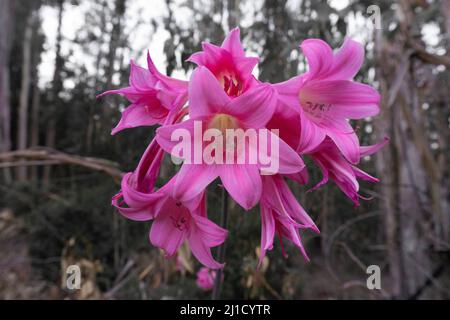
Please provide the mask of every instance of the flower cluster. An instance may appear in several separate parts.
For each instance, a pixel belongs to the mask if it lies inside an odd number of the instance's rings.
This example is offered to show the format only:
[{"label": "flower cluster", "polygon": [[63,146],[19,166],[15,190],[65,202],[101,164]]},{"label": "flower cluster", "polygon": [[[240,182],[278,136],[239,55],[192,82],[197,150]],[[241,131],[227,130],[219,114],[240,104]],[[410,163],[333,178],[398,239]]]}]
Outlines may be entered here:
[{"label": "flower cluster", "polygon": [[[122,117],[113,134],[127,128],[158,125],[155,138],[148,147],[135,171],[124,175],[119,193],[113,197],[112,203],[123,216],[136,221],[153,220],[149,238],[153,245],[164,250],[167,257],[172,257],[186,240],[194,256],[205,266],[212,269],[222,268],[223,264],[216,261],[211,254],[211,248],[221,245],[229,233],[208,219],[206,207],[206,188],[219,177],[223,187],[239,205],[248,211],[259,203],[262,229],[260,262],[273,246],[275,234],[282,240],[287,239],[299,248],[304,257],[308,259],[299,234],[305,229],[319,230],[290,190],[286,180],[290,179],[302,185],[308,182],[308,171],[301,157],[310,156],[323,172],[323,180],[314,189],[326,184],[330,178],[355,204],[359,205],[358,178],[376,183],[377,179],[357,168],[360,159],[379,150],[388,140],[383,141],[373,146],[360,146],[358,137],[348,120],[375,116],[379,111],[379,94],[370,86],[352,81],[364,61],[364,51],[362,45],[348,38],[335,54],[327,43],[318,39],[305,40],[300,46],[308,62],[308,72],[281,83],[262,83],[252,73],[259,58],[247,57],[241,44],[239,29],[233,29],[221,46],[203,42],[201,52],[195,53],[187,60],[197,65],[189,81],[177,80],[160,74],[148,54],[148,69],[142,68],[132,62],[129,87],[104,93],[123,95],[131,104],[122,112]],[[231,143],[231,150],[238,152],[227,163],[192,161],[191,149],[180,152],[175,137],[180,130],[188,133],[192,143],[197,142],[196,124],[200,124],[201,130],[213,130],[215,139],[202,139],[197,147],[216,156],[224,151],[215,147],[231,142],[224,135],[230,131],[258,130],[264,134],[255,135],[255,142],[241,146]],[[176,175],[160,188],[155,185],[165,153],[185,160]],[[267,139],[271,141],[269,153],[277,159],[277,170],[268,172],[261,161],[250,162],[244,155],[244,161],[232,161],[246,151],[252,151],[262,157]]]}]

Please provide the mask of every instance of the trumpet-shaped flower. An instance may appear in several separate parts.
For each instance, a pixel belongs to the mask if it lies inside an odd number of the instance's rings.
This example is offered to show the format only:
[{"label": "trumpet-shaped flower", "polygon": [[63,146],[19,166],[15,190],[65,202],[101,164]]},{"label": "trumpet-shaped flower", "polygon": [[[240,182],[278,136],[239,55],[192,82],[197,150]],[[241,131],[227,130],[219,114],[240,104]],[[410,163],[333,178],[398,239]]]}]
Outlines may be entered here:
[{"label": "trumpet-shaped flower", "polygon": [[183,242],[188,241],[189,246],[194,256],[204,265],[209,268],[214,269],[222,268],[223,264],[216,262],[212,256],[210,248],[218,246],[224,242],[229,232],[207,219],[206,212],[206,204],[205,193],[203,192],[189,201],[179,201],[173,194],[172,183],[170,182],[157,192],[164,195],[161,201],[160,209],[157,213],[150,232],[150,240],[152,244],[164,250],[167,257],[172,257],[177,251]]},{"label": "trumpet-shaped flower", "polygon": [[149,237],[152,244],[164,250],[166,257],[172,257],[177,251],[184,241],[188,241],[189,246],[194,256],[204,265],[212,269],[222,268],[223,264],[216,262],[212,256],[210,249],[224,243],[228,232],[207,219],[205,193],[203,192],[188,201],[181,201],[173,195],[173,187],[176,176],[158,191],[148,193],[137,191],[143,187],[137,186],[134,180],[130,180],[133,175],[129,174],[124,176],[122,183],[122,191],[113,198],[113,203],[123,215],[132,220],[141,221],[153,220]]},{"label": "trumpet-shaped flower", "polygon": [[[155,191],[155,185],[160,169],[164,153],[154,139],[145,152],[135,172],[126,174],[122,180],[120,192],[112,198],[112,203],[123,216],[135,221],[145,221],[154,220],[150,233],[150,240],[152,244],[164,250],[167,257],[173,256],[184,241],[187,240],[190,248],[196,258],[207,267],[214,269],[224,266],[216,262],[211,255],[210,248],[220,245],[225,239],[227,235],[226,231],[207,219],[206,214],[206,205],[204,191],[188,201],[181,201],[173,195],[173,189],[175,177],[159,190]],[[182,117],[184,113],[180,111],[178,119]]]},{"label": "trumpet-shaped flower", "polygon": [[229,96],[233,97],[241,95],[245,91],[258,84],[258,81],[252,76],[252,71],[260,59],[253,57],[246,57],[245,53],[240,41],[240,32],[239,28],[234,28],[229,34],[224,41],[221,47],[205,42],[202,45],[203,51],[195,53],[187,60],[202,66],[208,68],[217,79],[221,85],[223,89]]},{"label": "trumpet-shaped flower", "polygon": [[[172,257],[186,241],[194,255],[205,267],[197,273],[197,284],[205,290],[210,290],[214,282],[214,272],[208,269],[220,269],[224,265],[214,260],[210,249],[225,242],[228,232],[208,219],[206,211],[206,187],[217,178],[235,201],[248,211],[260,201],[261,229],[260,264],[273,245],[275,234],[279,236],[284,256],[283,240],[287,239],[299,248],[305,259],[309,260],[299,234],[306,228],[318,233],[318,228],[298,202],[286,183],[285,178],[291,179],[303,185],[307,183],[309,176],[301,155],[310,156],[323,172],[323,178],[312,190],[319,188],[331,179],[358,206],[360,197],[358,179],[374,182],[379,181],[355,166],[362,157],[375,153],[387,143],[387,139],[375,145],[361,147],[349,120],[368,117],[378,114],[379,94],[370,86],[352,81],[363,62],[364,50],[360,44],[347,38],[336,54],[323,40],[314,39],[306,40],[300,45],[309,65],[308,72],[278,84],[261,83],[251,74],[259,59],[246,56],[240,40],[240,31],[236,27],[219,46],[203,42],[201,52],[194,53],[188,60],[197,65],[189,81],[176,80],[159,73],[148,54],[148,68],[144,69],[131,62],[130,87],[106,92],[101,95],[122,94],[132,104],[122,112],[122,117],[113,134],[127,128],[160,124],[155,138],[148,147],[134,172],[124,175],[119,193],[113,197],[112,203],[124,217],[137,221],[153,221],[149,235],[150,242],[165,252],[166,257]],[[184,161],[178,173],[159,189],[156,185],[165,152]]]},{"label": "trumpet-shaped flower", "polygon": [[105,92],[101,96],[113,94],[119,94],[124,96],[131,104],[122,113],[121,119],[117,126],[111,131],[113,135],[125,129],[143,126],[151,126],[157,124],[163,124],[171,113],[177,113],[187,100],[187,94],[188,82],[171,78],[160,73],[156,68],[149,54],[147,57],[148,66],[148,70],[138,66],[131,60],[131,69],[129,81],[129,87]]},{"label": "trumpet-shaped flower", "polygon": [[[355,206],[359,206],[359,198],[363,198],[359,193],[359,186],[358,179],[376,183],[378,179],[368,174],[347,161],[343,156],[335,144],[331,139],[326,138],[316,149],[312,151],[310,155],[320,168],[324,178],[314,187],[310,190],[315,190],[327,183],[330,177],[346,196],[351,199]],[[364,157],[372,154],[376,152],[387,144],[389,140],[385,138],[383,141],[371,146],[364,146],[359,148],[359,157]]]},{"label": "trumpet-shaped flower", "polygon": [[297,201],[284,180],[280,175],[263,176],[263,189],[260,206],[261,208],[261,224],[262,228],[261,235],[261,246],[260,263],[261,265],[267,250],[272,250],[275,233],[279,236],[284,254],[283,238],[287,239],[299,248],[306,260],[309,260],[305,250],[301,241],[299,230],[304,229],[311,229],[319,234],[319,230],[310,217]]},{"label": "trumpet-shaped flower", "polygon": [[353,78],[359,70],[363,62],[364,52],[362,45],[347,38],[337,53],[333,54],[332,50],[324,41],[317,39],[310,39],[304,41],[300,46],[309,64],[309,71],[304,75],[295,77],[285,82],[275,85],[278,91],[280,103],[284,108],[291,108],[298,112],[300,117],[300,138],[297,150],[302,153],[307,153],[316,148],[327,136],[332,139],[347,160],[356,164],[359,160],[359,143],[358,138],[347,119],[359,119],[376,115],[379,111],[379,94],[370,86],[352,81]]},{"label": "trumpet-shaped flower", "polygon": [[[189,133],[188,138],[192,141],[191,146],[196,144],[195,122],[201,123],[203,128],[214,129],[221,134],[221,139],[224,139],[224,133],[229,130],[263,129],[272,116],[275,109],[277,98],[275,90],[269,85],[261,84],[247,91],[238,97],[232,98],[225,93],[213,74],[206,67],[199,67],[193,74],[190,81],[189,94],[189,119],[176,125],[160,127],[157,131],[157,138],[158,142],[164,150],[176,156],[181,156],[173,153],[178,142],[173,140],[173,136],[176,130],[182,129]],[[260,198],[262,189],[260,171],[263,168],[260,163],[253,163],[249,161],[239,164],[235,161],[221,164],[215,163],[209,164],[188,162],[184,163],[178,175],[178,179],[175,185],[175,193],[182,199],[188,199],[200,193],[216,178],[220,177],[223,185],[230,194],[243,208],[248,209],[256,205]],[[266,141],[275,141],[278,147],[278,158],[279,168],[277,173],[288,174],[299,172],[303,169],[304,164],[299,155],[276,135],[266,130],[267,137]],[[235,154],[248,151],[245,147],[237,145]],[[203,150],[208,146],[202,145]],[[249,149],[256,147],[250,145]],[[262,140],[258,138],[258,143]]]}]

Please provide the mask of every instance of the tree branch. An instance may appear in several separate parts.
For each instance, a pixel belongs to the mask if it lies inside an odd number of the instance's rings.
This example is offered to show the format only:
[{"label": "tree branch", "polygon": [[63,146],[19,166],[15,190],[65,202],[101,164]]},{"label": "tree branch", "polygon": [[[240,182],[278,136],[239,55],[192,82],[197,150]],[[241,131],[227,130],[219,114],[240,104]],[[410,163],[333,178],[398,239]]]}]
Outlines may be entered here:
[{"label": "tree branch", "polygon": [[65,164],[81,166],[92,170],[102,172],[110,176],[116,181],[120,181],[124,173],[117,168],[117,164],[109,160],[98,158],[85,157],[67,154],[50,148],[44,148],[40,147],[38,148],[28,149],[2,153],[0,153],[0,167],[19,166],[48,165],[48,164],[55,165],[60,165]]},{"label": "tree branch", "polygon": [[423,61],[431,64],[438,65],[443,65],[448,69],[450,69],[450,57],[445,55],[439,55],[430,53],[421,45],[417,42],[412,39],[408,39],[407,43],[415,52],[418,57]]}]

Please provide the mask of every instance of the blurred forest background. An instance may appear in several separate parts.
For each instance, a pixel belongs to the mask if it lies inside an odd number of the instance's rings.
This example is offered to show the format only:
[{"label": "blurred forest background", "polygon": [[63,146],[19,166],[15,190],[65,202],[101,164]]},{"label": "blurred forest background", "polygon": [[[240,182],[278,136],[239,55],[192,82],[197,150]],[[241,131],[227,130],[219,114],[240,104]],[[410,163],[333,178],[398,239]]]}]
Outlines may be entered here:
[{"label": "blurred forest background", "polygon": [[[376,155],[363,161],[363,169],[380,178],[379,185],[362,184],[362,193],[373,198],[357,208],[332,184],[306,195],[305,191],[322,177],[317,170],[310,170],[312,180],[307,187],[291,186],[301,202],[322,230],[321,236],[306,233],[303,240],[312,262],[306,263],[298,251],[288,245],[289,260],[283,259],[279,245],[270,253],[262,269],[256,270],[260,231],[258,208],[247,213],[231,202],[223,298],[290,299],[450,299],[449,129],[450,109],[450,0],[353,1],[221,0],[0,0],[0,298],[63,299],[135,299],[210,298],[210,293],[201,291],[195,284],[195,274],[201,266],[183,249],[177,259],[166,261],[160,252],[148,243],[149,224],[127,221],[110,207],[111,196],[118,190],[121,173],[132,171],[154,134],[154,128],[138,128],[113,137],[109,134],[127,103],[121,98],[96,99],[96,95],[107,89],[126,86],[128,79],[130,57],[144,65],[146,50],[150,51],[161,71],[176,77],[187,79],[194,65],[183,61],[192,53],[199,50],[201,41],[220,43],[229,29],[240,25],[244,44],[249,53],[262,57],[257,72],[262,81],[279,82],[306,70],[306,64],[297,46],[303,39],[314,37],[322,38],[336,49],[347,35],[363,43],[366,49],[366,61],[356,80],[374,85],[382,95],[381,116],[356,122],[362,144],[374,143],[388,135],[392,142]],[[66,267],[78,263],[82,268],[82,290],[71,292],[65,289]],[[381,266],[382,290],[368,290],[366,286],[366,267],[373,264]],[[208,200],[210,217],[217,222],[220,216],[220,189],[213,184]],[[162,170],[161,183],[175,172],[168,160]]]}]

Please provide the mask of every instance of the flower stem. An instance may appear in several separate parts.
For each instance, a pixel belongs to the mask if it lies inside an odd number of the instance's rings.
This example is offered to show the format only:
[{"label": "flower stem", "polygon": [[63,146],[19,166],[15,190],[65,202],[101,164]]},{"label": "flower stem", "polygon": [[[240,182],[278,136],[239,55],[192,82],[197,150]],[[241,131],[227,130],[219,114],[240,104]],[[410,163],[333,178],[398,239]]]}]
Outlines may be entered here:
[{"label": "flower stem", "polygon": [[[227,228],[228,218],[228,193],[224,187],[222,190],[222,212],[220,226],[225,229]],[[216,273],[215,281],[212,295],[212,299],[215,300],[221,299],[220,298],[222,286],[222,279],[223,269],[218,269]],[[219,246],[218,253],[218,259],[217,257],[218,262],[223,263],[225,259],[225,242]]]}]

